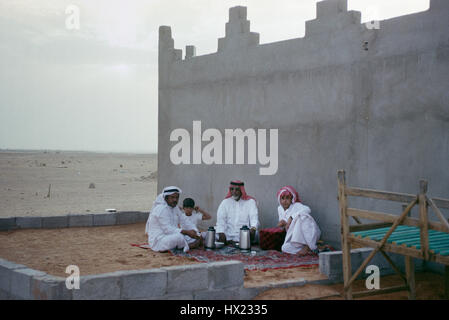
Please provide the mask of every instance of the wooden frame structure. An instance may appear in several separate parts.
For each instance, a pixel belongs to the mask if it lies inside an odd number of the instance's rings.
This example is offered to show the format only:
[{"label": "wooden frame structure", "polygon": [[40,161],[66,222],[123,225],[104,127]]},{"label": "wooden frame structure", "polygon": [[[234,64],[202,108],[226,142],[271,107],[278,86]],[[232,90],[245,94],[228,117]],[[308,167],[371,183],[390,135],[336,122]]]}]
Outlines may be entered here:
[{"label": "wooden frame structure", "polygon": [[[338,196],[341,221],[341,236],[343,259],[344,293],[344,298],[348,299],[407,290],[409,299],[416,299],[415,283],[414,258],[445,264],[445,298],[449,300],[449,255],[442,255],[437,253],[429,248],[429,229],[449,233],[449,223],[441,212],[438,207],[449,209],[449,200],[445,199],[427,197],[427,181],[421,179],[419,194],[415,195],[349,187],[346,184],[345,171],[341,170],[338,173]],[[370,261],[378,251],[382,254],[404,281],[404,285],[400,286],[357,292],[352,292],[352,285],[354,281],[367,266]],[[349,208],[347,200],[348,196],[362,197],[408,203],[400,216],[385,213]],[[418,227],[420,243],[414,247],[409,247],[387,242],[391,234],[396,230],[399,225]],[[375,248],[359,267],[355,273],[351,275],[351,244]],[[380,241],[360,238],[356,236],[351,232],[379,229],[378,228],[389,228]],[[405,276],[401,271],[385,252],[395,253],[405,256]],[[440,222],[428,221],[428,209],[429,205],[439,218]],[[415,205],[419,205],[419,219],[410,217],[411,210]],[[361,224],[360,218],[377,221],[376,223]],[[351,216],[356,221],[358,225],[350,225],[349,220]]]}]

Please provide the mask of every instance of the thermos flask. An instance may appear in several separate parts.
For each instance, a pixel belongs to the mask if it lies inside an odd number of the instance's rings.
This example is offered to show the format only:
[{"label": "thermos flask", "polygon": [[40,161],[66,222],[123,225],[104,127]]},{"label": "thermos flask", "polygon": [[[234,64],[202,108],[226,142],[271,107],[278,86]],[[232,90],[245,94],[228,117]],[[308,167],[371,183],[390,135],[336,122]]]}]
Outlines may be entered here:
[{"label": "thermos flask", "polygon": [[240,235],[239,248],[242,250],[249,250],[251,249],[250,236],[250,232],[249,228],[245,225],[240,230]]},{"label": "thermos flask", "polygon": [[206,234],[205,247],[210,249],[214,249],[215,247],[215,230],[213,226],[209,227],[207,232]]}]

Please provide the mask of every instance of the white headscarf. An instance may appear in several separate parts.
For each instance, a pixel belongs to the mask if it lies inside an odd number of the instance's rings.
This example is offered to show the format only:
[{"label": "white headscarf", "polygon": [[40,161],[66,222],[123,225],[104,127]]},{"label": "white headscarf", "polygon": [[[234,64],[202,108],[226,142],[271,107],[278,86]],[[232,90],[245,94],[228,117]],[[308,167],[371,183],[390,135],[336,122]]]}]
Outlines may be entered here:
[{"label": "white headscarf", "polygon": [[[162,205],[168,206],[168,205],[165,200],[165,197],[171,195],[175,193],[177,193],[181,194],[182,190],[179,188],[175,186],[170,186],[163,189],[162,193],[158,195],[156,199],[153,203],[150,213],[151,216],[151,214],[157,206]],[[150,217],[149,215],[146,225],[145,234],[148,234],[149,229],[149,225]]]}]

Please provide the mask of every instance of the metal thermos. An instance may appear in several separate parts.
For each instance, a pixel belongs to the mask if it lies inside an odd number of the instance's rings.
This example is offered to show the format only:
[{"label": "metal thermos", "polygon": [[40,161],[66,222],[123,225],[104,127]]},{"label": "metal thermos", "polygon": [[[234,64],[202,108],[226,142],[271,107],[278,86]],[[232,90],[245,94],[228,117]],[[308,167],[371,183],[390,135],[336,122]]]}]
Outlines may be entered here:
[{"label": "metal thermos", "polygon": [[209,227],[207,232],[206,234],[205,247],[210,249],[214,249],[215,247],[215,230],[213,226]]},{"label": "metal thermos", "polygon": [[240,233],[239,248],[242,250],[249,250],[251,249],[250,234],[250,229],[245,225],[240,229]]}]

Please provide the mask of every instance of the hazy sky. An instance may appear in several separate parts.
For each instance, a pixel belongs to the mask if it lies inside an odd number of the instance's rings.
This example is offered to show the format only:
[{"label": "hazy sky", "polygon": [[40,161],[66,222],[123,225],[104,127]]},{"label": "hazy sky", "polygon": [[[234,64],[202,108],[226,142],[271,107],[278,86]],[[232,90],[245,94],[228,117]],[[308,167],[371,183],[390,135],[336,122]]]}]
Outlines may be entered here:
[{"label": "hazy sky", "polygon": [[[241,5],[248,7],[248,18],[251,22],[251,31],[260,33],[261,44],[304,36],[305,21],[316,18],[315,8],[317,0],[73,0],[0,0],[0,149],[39,149],[132,152],[145,153],[157,151],[157,65],[158,30],[159,25],[171,25],[176,48],[184,50],[186,45],[196,45],[198,55],[216,52],[218,38],[223,37],[230,7]],[[362,21],[380,20],[429,9],[429,0],[348,0],[349,9],[362,11]],[[66,20],[73,13],[65,11],[71,4],[80,9],[80,30],[71,30],[66,27]]]}]

